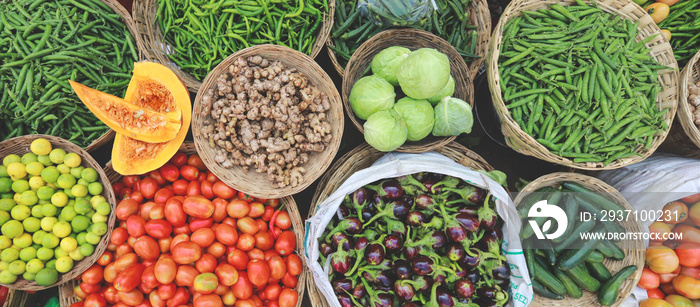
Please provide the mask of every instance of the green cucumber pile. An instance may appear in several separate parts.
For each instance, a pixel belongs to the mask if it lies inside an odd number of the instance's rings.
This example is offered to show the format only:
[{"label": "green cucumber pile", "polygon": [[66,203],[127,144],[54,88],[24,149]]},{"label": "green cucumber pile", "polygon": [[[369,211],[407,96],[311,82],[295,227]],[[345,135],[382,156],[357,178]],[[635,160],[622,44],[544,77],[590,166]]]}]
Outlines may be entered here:
[{"label": "green cucumber pile", "polygon": [[[581,234],[586,233],[594,234],[601,233],[624,233],[625,229],[614,221],[598,222],[594,219],[586,221],[579,221],[582,211],[600,217],[604,216],[603,211],[625,210],[619,204],[574,182],[564,182],[560,187],[544,187],[527,196],[517,208],[522,220],[527,220],[530,208],[545,195],[548,205],[557,205],[563,209],[568,219],[566,229],[563,235],[553,240],[540,240],[533,236],[535,232],[529,223],[524,224],[521,235],[525,257],[535,293],[549,299],[562,300],[567,296],[574,298],[582,298],[583,290],[597,293],[599,302],[605,306],[611,305],[617,300],[620,288],[624,281],[638,270],[635,265],[626,266],[613,275],[602,262],[607,258],[617,261],[625,259],[625,253],[615,242],[596,238],[582,241]],[[534,219],[541,229],[548,217],[538,217]]]},{"label": "green cucumber pile", "polygon": [[512,19],[505,25],[498,63],[504,102],[512,117],[524,131],[553,153],[580,163],[587,162],[609,164],[617,160],[632,157],[652,147],[654,136],[668,129],[665,116],[668,109],[661,110],[657,103],[657,96],[662,89],[657,71],[669,68],[661,65],[651,57],[649,48],[645,46],[655,35],[636,43],[638,24],[605,12],[599,8],[578,0],[575,5],[565,7],[559,4],[535,11],[524,11],[522,16]]}]

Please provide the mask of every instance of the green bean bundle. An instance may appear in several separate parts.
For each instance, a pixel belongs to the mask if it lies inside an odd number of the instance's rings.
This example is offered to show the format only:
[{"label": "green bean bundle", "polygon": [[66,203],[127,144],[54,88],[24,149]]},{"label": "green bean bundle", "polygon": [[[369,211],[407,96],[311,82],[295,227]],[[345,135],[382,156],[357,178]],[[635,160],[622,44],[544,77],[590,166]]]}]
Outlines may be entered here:
[{"label": "green bean bundle", "polygon": [[[411,27],[428,31],[448,41],[465,60],[469,64],[473,58],[478,58],[475,53],[477,38],[476,26],[468,24],[470,19],[468,9],[471,0],[435,0],[437,8],[428,19]],[[374,24],[362,16],[357,8],[357,0],[337,0],[335,20],[331,33],[331,39],[334,45],[329,48],[335,51],[339,65],[344,67],[352,55],[363,42],[385,29]]]},{"label": "green bean bundle", "polygon": [[559,4],[535,11],[524,11],[523,16],[510,20],[504,28],[499,67],[504,101],[512,117],[522,129],[555,154],[572,159],[575,163],[590,162],[601,162],[606,165],[616,160],[639,155],[637,151],[651,148],[655,134],[668,128],[663,116],[669,109],[660,110],[657,104],[657,95],[662,88],[656,71],[669,68],[659,65],[650,55],[650,49],[645,46],[654,36],[635,42],[639,25],[578,1],[576,5],[565,7]]},{"label": "green bean bundle", "polygon": [[266,44],[274,44],[289,47],[309,55],[311,54],[317,35],[329,6],[327,0],[195,0],[188,1],[180,0],[158,0],[156,19],[164,38],[172,52],[168,52],[167,56],[184,71],[200,81],[217,65],[230,54],[253,45]]},{"label": "green bean bundle", "polygon": [[0,2],[0,57],[3,63],[0,68],[0,140],[27,134],[48,134],[64,138],[84,147],[108,131],[108,127],[103,124],[80,102],[68,83],[69,79],[117,96],[122,96],[131,78],[130,72],[138,56],[133,38],[118,14],[100,0],[20,0]]},{"label": "green bean bundle", "polygon": [[687,63],[700,49],[700,1],[681,1],[671,7],[671,13],[659,24],[659,28],[668,30],[673,34],[670,41],[676,58],[679,63],[679,67],[684,67]]}]

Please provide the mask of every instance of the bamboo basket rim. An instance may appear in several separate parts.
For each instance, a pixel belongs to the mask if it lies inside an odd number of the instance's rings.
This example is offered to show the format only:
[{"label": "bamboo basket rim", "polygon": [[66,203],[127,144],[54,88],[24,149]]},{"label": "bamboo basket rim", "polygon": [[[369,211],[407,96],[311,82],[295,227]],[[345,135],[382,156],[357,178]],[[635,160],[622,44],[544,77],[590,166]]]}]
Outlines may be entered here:
[{"label": "bamboo basket rim", "polygon": [[115,212],[116,204],[116,198],[113,192],[112,186],[102,168],[85,150],[69,141],[58,137],[48,135],[36,134],[32,134],[13,138],[0,142],[0,156],[3,157],[9,154],[22,154],[30,152],[29,147],[32,141],[36,139],[43,138],[49,140],[53,148],[61,148],[69,152],[77,153],[81,158],[81,166],[86,167],[92,167],[98,174],[99,181],[103,187],[103,191],[100,195],[104,197],[110,205],[111,211],[107,220],[108,231],[96,246],[94,252],[89,256],[79,261],[75,261],[72,269],[66,273],[60,274],[57,282],[49,286],[40,286],[34,281],[27,281],[20,277],[12,284],[1,284],[11,289],[35,291],[47,289],[65,283],[74,278],[79,276],[86,270],[93,265],[106,248],[113,229],[116,218]]},{"label": "bamboo basket rim", "polygon": [[[132,11],[138,33],[145,45],[148,58],[166,66],[174,72],[185,84],[190,92],[197,93],[205,80],[200,81],[182,70],[171,60],[167,56],[169,47],[165,42],[163,35],[159,26],[155,20],[155,15],[157,12],[157,0],[133,0]],[[336,0],[328,0],[328,12],[323,12],[324,16],[313,46],[310,57],[315,59],[321,51],[329,37],[334,20]],[[245,49],[238,49],[237,52]],[[225,55],[219,55],[220,58]]]},{"label": "bamboo basket rim", "polygon": [[498,68],[498,60],[503,36],[502,33],[505,25],[510,19],[522,15],[522,11],[543,8],[556,3],[567,6],[576,2],[572,0],[513,0],[505,9],[495,29],[489,45],[489,51],[486,61],[488,80],[493,104],[501,123],[501,129],[505,137],[508,146],[520,153],[553,163],[584,170],[604,170],[620,168],[646,159],[661,145],[668,135],[671,128],[676,111],[678,99],[678,65],[673,54],[670,43],[660,33],[660,29],[646,12],[641,7],[630,0],[583,0],[588,3],[594,2],[605,12],[634,21],[639,21],[639,29],[638,40],[657,34],[658,36],[645,45],[651,48],[651,56],[662,65],[668,66],[673,69],[663,70],[659,75],[660,84],[664,87],[657,97],[657,104],[664,107],[668,107],[668,111],[665,115],[665,121],[668,126],[667,130],[655,135],[651,148],[647,150],[635,150],[643,156],[637,156],[616,160],[609,164],[587,162],[577,163],[570,159],[554,154],[524,131],[512,117],[504,102],[500,86],[500,74]]},{"label": "bamboo basket rim", "polygon": [[[469,64],[469,71],[472,79],[476,77],[486,57],[488,48],[488,43],[492,34],[492,28],[490,10],[489,11],[487,0],[472,0],[467,11],[469,14],[470,24],[475,25],[479,28],[473,30],[477,31],[477,42],[475,50],[475,54],[480,57],[475,59]],[[345,72],[345,67],[341,66],[336,53],[331,47],[335,47],[333,40],[330,36],[330,32],[335,21],[333,18],[329,32],[329,36],[326,42],[327,47],[326,50],[332,65],[341,78],[344,78]]]},{"label": "bamboo basket rim", "polygon": [[[304,247],[303,240],[304,232],[303,223],[296,203],[293,197],[287,196],[280,199],[280,203],[284,204],[285,208],[289,215],[292,223],[291,230],[295,234],[296,240],[296,246],[295,251],[302,260],[303,267],[301,274],[297,276],[298,282],[295,288],[299,298],[295,307],[300,307],[303,300],[304,293],[306,288],[306,272],[308,269],[304,262],[305,260],[301,256],[304,252]],[[59,300],[62,306],[66,307],[79,300],[74,296],[73,288],[79,285],[78,280],[72,280],[62,285],[59,289]],[[117,182],[124,176],[113,170],[110,160],[104,168],[105,173],[111,182]],[[193,141],[185,141],[177,151],[189,154],[198,154]]]},{"label": "bamboo basket rim", "polygon": [[26,306],[26,302],[29,296],[28,292],[8,288],[8,295],[7,295],[5,303],[4,302],[3,307],[21,307]]},{"label": "bamboo basket rim", "polygon": [[[316,212],[320,204],[344,183],[346,179],[358,171],[368,167],[381,157],[386,154],[375,149],[366,143],[362,143],[339,158],[328,170],[321,178],[312,198],[307,218],[311,218]],[[435,151],[448,157],[465,166],[478,170],[491,171],[495,169],[485,160],[481,156],[456,142],[450,142],[444,146],[435,149]],[[323,295],[317,287],[311,272],[307,270],[306,277],[308,289],[307,290],[312,306],[322,307],[326,307],[330,306]]]},{"label": "bamboo basket rim", "polygon": [[[562,182],[575,182],[594,192],[613,200],[627,210],[634,210],[631,206],[619,192],[611,186],[604,182],[596,178],[577,173],[556,172],[542,176],[531,182],[522,189],[517,195],[514,201],[517,207],[522,201],[528,195],[543,187],[551,186],[556,187],[560,186]],[[617,261],[609,259],[603,260],[606,267],[616,269],[610,271],[615,272],[628,265],[636,265],[637,269],[633,276],[624,281],[617,298],[611,307],[619,307],[632,292],[636,286],[641,276],[644,265],[645,257],[645,245],[642,239],[640,238],[634,242],[624,241],[621,247],[625,252],[625,259],[621,261]],[[536,294],[532,302],[533,306],[602,306],[597,299],[597,293],[585,291],[582,297],[577,299],[568,296],[563,300],[554,300],[545,298]],[[642,233],[643,229],[639,221],[632,221],[628,220],[619,224],[626,230],[632,232]]]},{"label": "bamboo basket rim", "polygon": [[[470,106],[474,107],[474,89],[473,82],[466,63],[453,46],[443,39],[427,31],[410,28],[401,28],[399,29],[390,29],[380,32],[363,43],[353,54],[347,64],[342,82],[342,93],[343,105],[348,116],[355,127],[364,135],[363,120],[359,119],[353,111],[349,101],[349,96],[352,88],[357,81],[365,75],[364,73],[369,66],[373,57],[382,50],[391,46],[402,46],[414,50],[425,47],[433,48],[447,55],[450,60],[451,74],[455,81],[455,92],[453,96],[467,102]],[[407,141],[395,151],[399,152],[418,153],[430,151],[454,141],[457,136],[437,137],[430,134],[420,141]]]},{"label": "bamboo basket rim", "polygon": [[698,61],[700,58],[700,51],[698,51],[681,72],[679,90],[679,103],[676,117],[680,123],[683,131],[688,139],[695,145],[692,150],[696,152],[700,151],[700,130],[694,122],[693,115],[688,99],[689,95],[689,85],[700,81],[700,66]]},{"label": "bamboo basket rim", "polygon": [[[225,183],[235,189],[260,198],[279,198],[295,194],[307,188],[329,167],[339,148],[343,133],[344,125],[344,119],[340,96],[333,82],[325,71],[309,57],[302,53],[289,48],[275,45],[257,45],[237,52],[229,56],[208,74],[195,100],[193,110],[192,129],[195,145],[205,165]],[[254,170],[244,171],[239,165],[228,169],[215,162],[216,151],[210,147],[209,141],[201,132],[204,121],[211,119],[211,114],[203,114],[202,98],[205,91],[215,86],[219,75],[228,73],[228,68],[236,59],[249,57],[250,56],[259,55],[269,60],[279,60],[288,68],[295,68],[300,72],[306,75],[310,83],[328,96],[331,108],[326,113],[327,120],[331,125],[332,140],[322,152],[309,153],[310,157],[308,162],[302,165],[307,170],[303,177],[304,181],[295,187],[289,186],[278,188],[268,180],[267,175],[263,173],[258,173]]]}]

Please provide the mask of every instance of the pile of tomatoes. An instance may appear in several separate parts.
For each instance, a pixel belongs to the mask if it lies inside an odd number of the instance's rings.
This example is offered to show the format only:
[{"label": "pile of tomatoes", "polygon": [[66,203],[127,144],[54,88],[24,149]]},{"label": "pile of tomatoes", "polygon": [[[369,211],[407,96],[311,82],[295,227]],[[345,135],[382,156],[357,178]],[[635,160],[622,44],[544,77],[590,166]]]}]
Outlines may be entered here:
[{"label": "pile of tomatoes", "polygon": [[159,169],[142,176],[125,176],[122,181],[112,185],[120,201],[115,212],[119,222],[112,233],[107,250],[94,265],[82,274],[80,285],[74,289],[75,295],[84,300],[70,307],[134,306],[145,307],[179,306],[208,307],[230,306],[243,307],[269,306],[290,307],[297,305],[298,294],[294,289],[297,285],[297,277],[303,270],[302,260],[294,253],[296,238],[291,229],[291,219],[278,200],[256,199],[230,188],[207,170],[199,156],[178,153],[165,165]]},{"label": "pile of tomatoes", "polygon": [[[682,307],[700,304],[700,194],[696,194],[664,205],[662,217],[649,227],[651,233],[656,235],[651,237],[659,239],[650,241],[650,245],[646,252],[646,266],[643,270],[638,286],[646,290],[650,299],[643,301],[641,305],[645,307]],[[670,233],[675,239],[682,235],[682,240],[662,240],[668,238]]]}]

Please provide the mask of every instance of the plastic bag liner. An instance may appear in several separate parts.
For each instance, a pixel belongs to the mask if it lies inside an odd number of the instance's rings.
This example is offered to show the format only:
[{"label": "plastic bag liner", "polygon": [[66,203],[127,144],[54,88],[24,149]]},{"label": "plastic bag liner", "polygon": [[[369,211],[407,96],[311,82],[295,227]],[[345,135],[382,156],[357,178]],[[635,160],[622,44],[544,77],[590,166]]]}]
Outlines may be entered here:
[{"label": "plastic bag liner", "polygon": [[[659,211],[666,203],[688,196],[700,193],[700,160],[661,153],[657,153],[641,162],[618,169],[602,171],[594,175],[618,190],[634,209],[638,211]],[[646,290],[636,287],[630,297],[620,306],[625,307],[638,306],[641,301],[647,298]],[[653,220],[649,219],[640,219],[643,231],[647,232]],[[644,242],[647,247],[649,242]]]},{"label": "plastic bag liner", "polygon": [[517,307],[527,306],[535,298],[518,234],[521,227],[521,222],[513,202],[503,187],[485,175],[457,163],[451,159],[435,152],[428,152],[419,154],[397,153],[389,153],[378,160],[370,167],[357,172],[351,176],[331,195],[318,206],[316,214],[306,221],[305,246],[305,257],[316,284],[331,306],[339,307],[340,305],[328,279],[330,268],[329,264],[325,264],[325,269],[319,262],[318,240],[322,235],[328,224],[334,217],[345,196],[353,192],[363,186],[385,178],[391,178],[421,172],[429,172],[438,173],[460,178],[473,185],[487,190],[495,197],[496,211],[505,222],[503,228],[504,242],[501,246],[511,270],[510,306]]},{"label": "plastic bag liner", "polygon": [[363,17],[369,20],[377,26],[381,27],[402,26],[409,26],[425,22],[437,8],[434,0],[359,0],[357,7]]}]

